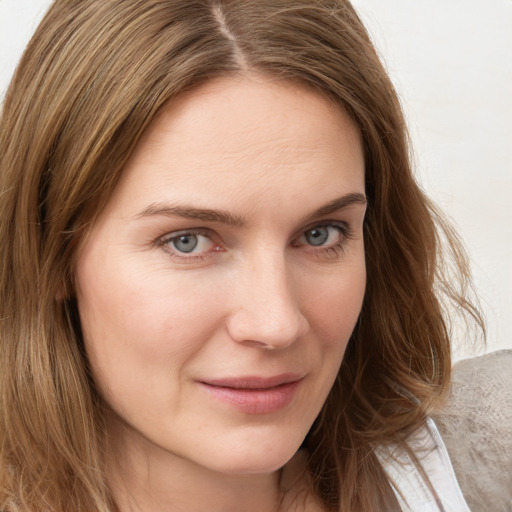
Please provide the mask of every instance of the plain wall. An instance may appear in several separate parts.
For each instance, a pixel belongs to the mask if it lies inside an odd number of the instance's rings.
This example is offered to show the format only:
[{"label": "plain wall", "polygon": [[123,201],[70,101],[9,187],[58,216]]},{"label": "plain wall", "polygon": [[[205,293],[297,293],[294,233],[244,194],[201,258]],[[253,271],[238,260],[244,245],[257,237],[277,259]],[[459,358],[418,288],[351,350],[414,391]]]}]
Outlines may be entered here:
[{"label": "plain wall", "polygon": [[[476,288],[488,323],[488,351],[512,347],[512,209],[510,205],[512,192],[512,0],[354,0],[354,4],[360,13],[381,53],[401,97],[408,120],[414,149],[417,174],[422,185],[453,221],[465,242],[471,259]],[[19,56],[50,2],[46,0],[0,0],[0,98],[4,93]],[[460,330],[456,357],[473,354],[474,349],[461,347],[461,339],[467,334]]]}]

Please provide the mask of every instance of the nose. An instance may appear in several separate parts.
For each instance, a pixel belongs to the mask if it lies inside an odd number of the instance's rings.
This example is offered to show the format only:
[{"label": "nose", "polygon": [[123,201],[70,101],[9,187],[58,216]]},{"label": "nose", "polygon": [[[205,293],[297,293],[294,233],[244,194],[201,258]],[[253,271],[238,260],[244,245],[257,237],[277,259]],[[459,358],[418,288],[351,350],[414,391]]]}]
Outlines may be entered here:
[{"label": "nose", "polygon": [[302,337],[309,330],[309,324],[301,309],[300,291],[299,284],[292,276],[292,272],[286,265],[285,257],[281,254],[273,255],[267,253],[259,257],[254,257],[238,274],[232,292],[233,301],[229,317],[227,321],[227,329],[232,339],[237,342],[268,350],[284,349]]}]

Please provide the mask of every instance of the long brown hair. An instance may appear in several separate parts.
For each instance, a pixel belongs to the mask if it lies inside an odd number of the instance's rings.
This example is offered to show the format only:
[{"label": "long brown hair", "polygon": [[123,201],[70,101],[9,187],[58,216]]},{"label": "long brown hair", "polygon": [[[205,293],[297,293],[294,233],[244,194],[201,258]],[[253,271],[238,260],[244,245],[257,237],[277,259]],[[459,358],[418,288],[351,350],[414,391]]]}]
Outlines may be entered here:
[{"label": "long brown hair", "polygon": [[[464,255],[457,240],[415,182],[411,171],[406,128],[396,93],[359,18],[346,0],[56,0],[28,45],[4,101],[0,130],[0,509],[30,512],[83,510],[107,512],[114,509],[103,470],[104,438],[101,402],[88,372],[73,295],[73,269],[80,244],[109,198],[136,143],[160,110],[183,92],[215,77],[251,72],[304,83],[343,107],[359,127],[364,145],[368,210],[365,226],[368,283],[363,308],[332,392],[304,443],[310,454],[309,464],[314,490],[329,510],[369,512],[397,507],[392,489],[374,452],[376,446],[403,442],[406,435],[420,426],[447,386],[451,368],[449,334],[441,296],[445,296],[480,322],[480,315],[465,297],[468,275]],[[453,263],[448,280],[441,254],[441,239],[445,240]]]}]

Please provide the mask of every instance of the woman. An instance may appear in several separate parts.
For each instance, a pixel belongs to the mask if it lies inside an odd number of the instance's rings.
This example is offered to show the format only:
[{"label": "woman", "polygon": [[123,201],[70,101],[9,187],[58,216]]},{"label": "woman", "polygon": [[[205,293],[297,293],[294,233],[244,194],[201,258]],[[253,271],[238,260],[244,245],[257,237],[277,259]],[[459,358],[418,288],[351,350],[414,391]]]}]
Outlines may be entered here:
[{"label": "woman", "polygon": [[[396,94],[356,13],[347,1],[265,0],[251,1],[56,0],[26,50],[5,99],[1,124],[1,360],[1,507],[5,511],[260,510],[300,511],[465,510],[448,464],[439,477],[429,469],[445,452],[428,417],[448,386],[450,372],[450,347],[441,294],[480,320],[477,312],[466,299],[467,270],[459,244],[415,183],[410,168],[405,126]],[[440,256],[440,232],[446,237],[455,264],[447,280]],[[415,497],[416,484],[426,492]]]}]

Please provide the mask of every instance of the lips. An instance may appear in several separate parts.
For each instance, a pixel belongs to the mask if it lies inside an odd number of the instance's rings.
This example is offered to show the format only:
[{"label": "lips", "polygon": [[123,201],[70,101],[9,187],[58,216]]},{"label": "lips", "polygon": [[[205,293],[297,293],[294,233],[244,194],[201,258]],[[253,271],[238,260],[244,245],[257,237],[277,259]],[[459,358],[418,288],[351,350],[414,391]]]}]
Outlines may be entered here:
[{"label": "lips", "polygon": [[262,377],[252,376],[209,380],[199,382],[203,389],[216,399],[246,414],[270,414],[286,408],[292,401],[303,379],[301,375],[288,373],[270,377]]}]

